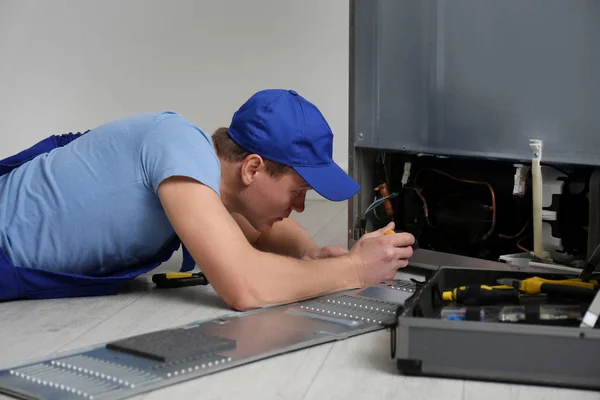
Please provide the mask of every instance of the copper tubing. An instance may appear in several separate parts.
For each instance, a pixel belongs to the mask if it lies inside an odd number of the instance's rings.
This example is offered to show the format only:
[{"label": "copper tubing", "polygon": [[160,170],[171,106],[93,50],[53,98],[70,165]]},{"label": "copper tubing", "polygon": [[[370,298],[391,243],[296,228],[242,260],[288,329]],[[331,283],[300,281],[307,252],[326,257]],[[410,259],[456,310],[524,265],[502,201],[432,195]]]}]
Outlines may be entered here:
[{"label": "copper tubing", "polygon": [[[382,198],[390,196],[388,188],[386,183],[384,182],[379,185],[379,186],[375,188],[375,190],[380,192]],[[393,219],[394,213],[393,207],[391,202],[389,198],[384,201],[384,205],[386,212],[386,213],[389,217]]]}]

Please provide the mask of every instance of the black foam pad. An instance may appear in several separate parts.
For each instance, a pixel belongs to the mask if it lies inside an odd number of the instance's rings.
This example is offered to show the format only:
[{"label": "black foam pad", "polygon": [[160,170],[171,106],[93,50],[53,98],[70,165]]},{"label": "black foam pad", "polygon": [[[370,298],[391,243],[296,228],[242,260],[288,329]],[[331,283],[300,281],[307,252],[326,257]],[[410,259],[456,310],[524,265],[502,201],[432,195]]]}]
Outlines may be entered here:
[{"label": "black foam pad", "polygon": [[168,362],[176,360],[235,349],[236,345],[236,340],[215,336],[207,335],[201,332],[201,327],[196,327],[186,329],[182,328],[153,332],[124,339],[108,343],[105,348],[112,350],[124,352],[153,359],[164,362]]}]

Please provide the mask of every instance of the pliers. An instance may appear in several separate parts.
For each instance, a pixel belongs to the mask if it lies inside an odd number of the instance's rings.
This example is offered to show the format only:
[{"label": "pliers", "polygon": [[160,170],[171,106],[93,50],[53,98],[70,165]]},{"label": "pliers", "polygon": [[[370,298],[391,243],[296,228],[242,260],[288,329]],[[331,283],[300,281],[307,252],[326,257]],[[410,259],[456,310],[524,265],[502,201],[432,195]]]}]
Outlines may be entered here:
[{"label": "pliers", "polygon": [[532,277],[524,280],[509,278],[498,279],[497,283],[504,285],[513,286],[521,292],[532,294],[537,294],[544,293],[550,295],[555,295],[589,300],[593,299],[598,289],[598,281],[596,280],[585,282],[580,278],[575,278],[560,280],[553,280],[536,277]]},{"label": "pliers", "polygon": [[546,294],[572,297],[589,300],[593,299],[599,287],[598,280],[589,280],[593,275],[595,270],[600,263],[600,244],[596,248],[578,277],[564,280],[550,280],[537,277],[529,278],[524,280],[505,278],[496,280],[500,284],[512,286],[525,293],[532,294],[546,293]]}]

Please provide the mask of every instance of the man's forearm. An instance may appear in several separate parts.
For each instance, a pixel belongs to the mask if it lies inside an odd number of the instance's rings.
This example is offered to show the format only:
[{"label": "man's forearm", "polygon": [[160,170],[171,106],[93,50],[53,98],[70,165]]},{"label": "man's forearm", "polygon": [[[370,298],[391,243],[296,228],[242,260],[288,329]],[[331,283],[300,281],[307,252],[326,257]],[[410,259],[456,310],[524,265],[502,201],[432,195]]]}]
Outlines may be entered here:
[{"label": "man's forearm", "polygon": [[245,310],[270,305],[287,303],[342,289],[357,287],[363,284],[358,276],[361,266],[348,255],[333,258],[307,261],[261,251],[254,248],[236,221],[224,206],[215,191],[191,179],[182,177],[173,177],[164,181],[158,188],[158,193],[166,213],[177,234],[208,279],[214,289],[230,307],[240,310]]},{"label": "man's forearm", "polygon": [[357,268],[349,256],[343,256],[335,258],[306,261],[263,252],[257,252],[246,267],[243,273],[246,286],[243,295],[239,296],[234,307],[243,310],[273,305],[284,304],[321,295],[335,291],[355,288],[360,286]]},{"label": "man's forearm", "polygon": [[254,245],[258,249],[263,251],[270,252],[297,258],[301,257],[308,251],[317,247],[309,233],[296,221],[290,217],[273,225],[267,232],[261,233]]}]

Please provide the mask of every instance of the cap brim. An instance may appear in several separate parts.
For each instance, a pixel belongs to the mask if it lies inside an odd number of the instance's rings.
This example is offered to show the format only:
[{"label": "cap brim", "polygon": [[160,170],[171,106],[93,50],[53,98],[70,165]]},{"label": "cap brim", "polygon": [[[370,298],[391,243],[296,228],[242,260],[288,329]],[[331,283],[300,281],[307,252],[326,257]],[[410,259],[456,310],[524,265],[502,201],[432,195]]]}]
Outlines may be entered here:
[{"label": "cap brim", "polygon": [[346,172],[335,163],[328,164],[330,165],[315,167],[294,167],[297,173],[318,193],[325,198],[332,201],[341,201],[349,199],[359,191],[360,187]]}]

